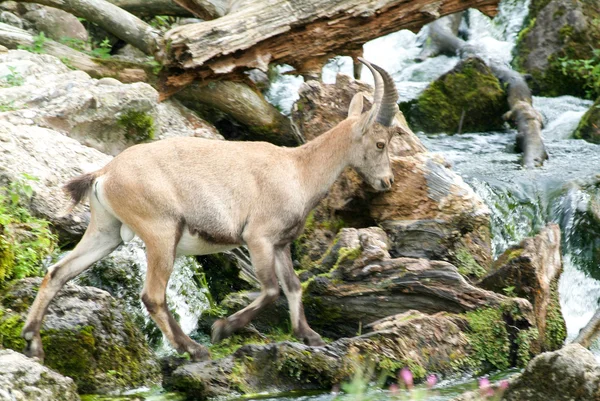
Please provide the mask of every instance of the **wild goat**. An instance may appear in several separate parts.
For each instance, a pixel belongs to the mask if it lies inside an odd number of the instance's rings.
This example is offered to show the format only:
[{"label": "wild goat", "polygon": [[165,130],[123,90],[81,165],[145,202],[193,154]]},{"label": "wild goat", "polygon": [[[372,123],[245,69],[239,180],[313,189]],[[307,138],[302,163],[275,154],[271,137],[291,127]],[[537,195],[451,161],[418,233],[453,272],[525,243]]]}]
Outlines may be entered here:
[{"label": "wild goat", "polygon": [[363,114],[363,94],[356,94],[352,99],[347,118],[329,131],[297,148],[278,147],[268,143],[219,141],[188,137],[174,138],[131,147],[117,156],[102,169],[72,179],[64,187],[75,205],[88,195],[91,209],[90,224],[78,245],[64,258],[49,268],[27,318],[22,334],[27,343],[25,354],[43,359],[44,355],[40,334],[42,320],[52,299],[65,283],[114,250],[123,241],[128,242],[137,234],[146,244],[148,267],[141,298],[151,316],[175,349],[181,353],[188,352],[195,361],[208,357],[208,351],[184,333],[169,311],[164,293],[177,256],[215,253],[246,245],[262,288],[260,296],[247,307],[225,319],[218,320],[212,327],[212,341],[217,342],[248,324],[259,311],[278,298],[280,283],[288,300],[294,335],[309,345],[318,346],[325,345],[320,336],[308,326],[303,310],[300,282],[292,266],[290,244],[301,233],[307,215],[325,195],[334,182],[348,165],[356,169],[369,184],[379,191],[390,190],[393,181],[388,149],[397,108],[397,93],[393,80],[384,70],[361,59],[375,77],[373,106]]}]

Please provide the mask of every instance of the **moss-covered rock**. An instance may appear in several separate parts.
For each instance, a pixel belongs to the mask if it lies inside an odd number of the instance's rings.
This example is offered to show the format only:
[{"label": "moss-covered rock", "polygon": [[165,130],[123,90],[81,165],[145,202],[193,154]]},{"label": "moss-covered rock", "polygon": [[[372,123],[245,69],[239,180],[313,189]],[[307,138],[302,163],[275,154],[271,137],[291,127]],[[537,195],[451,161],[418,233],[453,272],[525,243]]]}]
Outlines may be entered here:
[{"label": "moss-covered rock", "polygon": [[557,289],[559,277],[562,271],[561,244],[560,228],[555,224],[550,224],[534,237],[525,239],[518,245],[510,248],[502,254],[494,264],[493,271],[483,278],[478,284],[484,288],[525,298],[531,302],[534,308],[536,326],[540,335],[534,345],[539,349],[535,352],[555,350],[561,347],[566,337],[566,327],[561,311]]},{"label": "moss-covered rock", "polygon": [[[69,283],[59,293],[50,306],[41,331],[43,345],[46,353],[45,363],[49,367],[74,379],[80,393],[107,393],[156,383],[160,375],[159,368],[154,355],[147,345],[143,336],[126,313],[120,311],[120,306],[107,292],[91,287],[81,287]],[[25,347],[24,341],[20,337],[25,315],[34,298],[40,283],[40,279],[25,279],[14,283],[2,297],[0,309],[0,345],[20,351]]]},{"label": "moss-covered rock", "polygon": [[599,97],[582,118],[576,130],[573,135],[575,138],[582,139],[586,140],[586,141],[599,144],[600,142],[600,97]]},{"label": "moss-covered rock", "polygon": [[519,35],[515,51],[514,65],[522,72],[531,74],[533,78],[530,86],[539,94],[549,96],[569,95],[595,97],[600,95],[600,87],[594,82],[598,80],[588,60],[595,59],[596,64],[600,63],[593,53],[600,40],[600,11],[596,0],[535,0],[530,3],[530,10],[527,24]]},{"label": "moss-covered rock", "polygon": [[491,71],[484,61],[478,58],[469,58],[462,61],[452,70],[439,78],[428,86],[418,99],[400,106],[407,116],[412,127],[430,133],[438,133],[443,132],[451,134],[459,132],[481,132],[500,129],[505,125],[502,116],[508,109],[506,94],[501,84]]}]

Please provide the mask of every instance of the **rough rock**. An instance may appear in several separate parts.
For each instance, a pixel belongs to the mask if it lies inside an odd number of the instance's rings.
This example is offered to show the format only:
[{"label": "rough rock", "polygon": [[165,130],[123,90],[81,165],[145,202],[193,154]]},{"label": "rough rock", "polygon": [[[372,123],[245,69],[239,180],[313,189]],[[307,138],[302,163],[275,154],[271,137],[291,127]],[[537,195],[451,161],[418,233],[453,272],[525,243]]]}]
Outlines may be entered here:
[{"label": "rough rock", "polygon": [[5,401],[52,401],[59,400],[70,401],[76,401],[80,399],[77,393],[77,388],[72,379],[68,377],[65,377],[21,354],[11,350],[0,350],[0,400]]},{"label": "rough rock", "polygon": [[395,182],[391,191],[375,195],[371,200],[369,206],[370,215],[389,235],[391,244],[390,253],[396,257],[424,258],[448,261],[456,265],[464,276],[474,278],[482,276],[491,264],[490,219],[490,211],[483,201],[461,177],[446,167],[443,159],[428,153],[412,156],[398,157],[391,159]]},{"label": "rough rock", "polygon": [[543,401],[547,400],[560,401],[600,401],[600,365],[592,353],[578,344],[570,344],[560,350],[539,355],[532,360],[522,374],[512,382],[502,399],[506,401]]},{"label": "rough rock", "polygon": [[566,337],[566,328],[558,297],[558,281],[562,271],[561,240],[560,229],[558,225],[553,223],[542,229],[539,234],[534,237],[524,239],[520,244],[510,248],[502,254],[494,264],[491,272],[477,284],[482,287],[500,293],[509,289],[518,296],[529,300],[533,304],[539,336],[538,340],[542,351],[556,350],[562,346]]},{"label": "rough rock", "polygon": [[[334,338],[356,335],[365,325],[394,314],[414,309],[426,313],[448,312],[459,313],[485,307],[496,307],[506,300],[505,296],[470,285],[453,265],[446,262],[412,258],[391,258],[388,249],[389,240],[380,228],[355,229],[343,228],[338,235],[335,243],[318,264],[314,271],[317,275],[309,278],[305,285],[303,300],[307,319],[313,328],[326,336]],[[287,321],[287,307],[283,299],[258,316],[253,322],[260,331],[275,324],[282,324]],[[259,293],[243,293],[229,296],[221,305],[229,312],[233,312],[247,305],[257,297]]]},{"label": "rough rock", "polygon": [[80,204],[69,214],[64,214],[71,203],[60,187],[69,179],[80,174],[101,168],[110,161],[110,157],[84,145],[56,131],[27,124],[13,124],[0,118],[0,186],[4,186],[12,182],[25,179],[23,173],[36,178],[27,182],[33,189],[34,193],[29,206],[33,213],[50,221],[58,232],[63,242],[69,242],[82,235],[89,221],[89,207]]},{"label": "rough rock", "polygon": [[[159,93],[147,83],[123,84],[113,78],[93,79],[84,72],[71,70],[58,59],[48,55],[39,55],[17,50],[0,55],[0,74],[6,83],[0,91],[0,103],[5,109],[0,118],[18,125],[34,125],[59,131],[105,153],[115,155],[135,143],[175,136],[197,136],[222,139],[214,128],[174,101],[158,103]],[[10,77],[19,77],[17,85]]]},{"label": "rough rock", "polygon": [[466,132],[483,132],[503,128],[504,124],[502,116],[508,109],[506,94],[498,80],[483,60],[476,57],[472,57],[461,61],[456,67],[430,84],[416,100],[400,105],[412,127],[430,133],[446,133],[450,134]]},{"label": "rough rock", "polygon": [[228,394],[234,391],[242,393],[318,389],[330,389],[335,385],[347,380],[361,367],[369,366],[374,368],[373,379],[383,373],[393,377],[395,372],[404,367],[410,367],[417,378],[423,378],[426,372],[454,372],[461,367],[461,363],[466,363],[470,349],[466,337],[460,330],[461,318],[441,315],[428,316],[413,311],[395,319],[394,323],[381,324],[377,331],[357,337],[340,339],[324,347],[312,347],[290,342],[243,346],[230,356],[219,360],[188,364],[179,367],[164,380],[165,388],[184,392],[191,400]]},{"label": "rough rock", "polygon": [[[373,225],[373,220],[365,211],[368,207],[368,201],[373,192],[354,170],[348,168],[338,179],[328,193],[311,214],[307,220],[304,233],[295,243],[295,255],[303,268],[319,260],[328,249],[340,228],[345,226],[364,227]],[[293,105],[292,118],[294,123],[304,135],[309,140],[327,131],[346,118],[351,99],[357,92],[364,92],[366,101],[363,109],[368,110],[371,106],[369,99],[372,93],[372,87],[343,74],[339,74],[335,84],[323,84],[316,81],[304,82],[299,91],[299,100]],[[398,113],[396,117],[398,123],[397,134],[393,138],[390,148],[390,153],[399,156],[408,156],[427,151],[407,125],[402,114]]]},{"label": "rough rock", "polygon": [[598,144],[600,141],[600,97],[599,97],[582,118],[576,130],[573,135],[574,138],[583,139],[589,142]]},{"label": "rough rock", "polygon": [[[50,306],[43,325],[41,334],[46,356],[44,361],[47,366],[74,379],[80,393],[108,393],[156,383],[160,374],[160,369],[153,353],[147,345],[143,336],[126,313],[122,312],[119,303],[105,291],[92,287],[81,287],[69,283],[59,293]],[[25,345],[19,334],[26,314],[37,292],[41,279],[24,279],[14,283],[4,294],[1,300],[0,319],[0,329],[3,346],[20,351]]]},{"label": "rough rock", "polygon": [[87,42],[88,38],[88,34],[84,26],[75,16],[64,11],[51,7],[27,5],[30,10],[22,16],[32,23],[35,29],[39,32],[43,32],[48,37],[59,42],[70,39],[83,43]]},{"label": "rough rock", "polygon": [[25,21],[15,14],[9,11],[4,11],[0,12],[0,22],[22,29],[26,28],[26,25],[28,25]]},{"label": "rough rock", "polygon": [[545,96],[556,96],[568,94],[583,97],[586,93],[586,79],[576,71],[568,69],[564,75],[561,57],[567,60],[589,60],[600,39],[600,26],[597,22],[600,17],[600,10],[595,0],[583,0],[579,1],[563,0],[533,0],[530,5],[527,27],[520,32],[516,48],[515,64],[523,72],[531,74],[533,78],[531,84],[534,90]]}]

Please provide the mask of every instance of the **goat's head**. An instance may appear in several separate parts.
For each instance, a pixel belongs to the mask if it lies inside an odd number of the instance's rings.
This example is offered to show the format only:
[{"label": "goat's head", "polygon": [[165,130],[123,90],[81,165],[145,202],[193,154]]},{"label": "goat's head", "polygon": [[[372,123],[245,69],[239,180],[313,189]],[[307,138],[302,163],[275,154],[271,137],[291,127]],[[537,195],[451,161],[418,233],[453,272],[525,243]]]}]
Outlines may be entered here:
[{"label": "goat's head", "polygon": [[348,114],[348,118],[357,120],[352,126],[353,133],[352,137],[353,141],[350,164],[373,188],[379,191],[390,190],[394,179],[389,156],[389,144],[394,132],[392,128],[395,122],[395,118],[398,108],[397,104],[398,94],[393,80],[387,72],[380,67],[371,64],[364,59],[358,58],[362,63],[369,68],[374,77],[375,87],[372,106],[370,110],[362,113],[363,103],[363,96],[360,92],[353,97]]}]

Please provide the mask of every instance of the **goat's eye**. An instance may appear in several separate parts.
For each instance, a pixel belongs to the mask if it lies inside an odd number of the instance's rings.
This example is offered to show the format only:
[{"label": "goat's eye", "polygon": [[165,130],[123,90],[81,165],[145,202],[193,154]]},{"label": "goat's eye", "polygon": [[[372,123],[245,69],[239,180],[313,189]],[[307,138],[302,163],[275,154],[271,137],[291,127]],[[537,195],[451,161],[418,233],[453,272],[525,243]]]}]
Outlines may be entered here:
[{"label": "goat's eye", "polygon": [[385,143],[383,142],[377,142],[376,147],[377,145],[377,148],[381,150],[382,149],[384,149],[385,145]]}]

